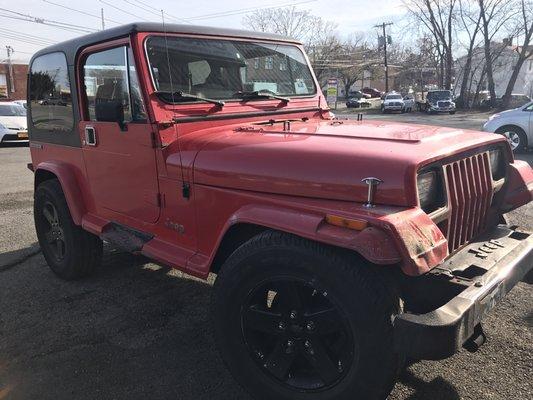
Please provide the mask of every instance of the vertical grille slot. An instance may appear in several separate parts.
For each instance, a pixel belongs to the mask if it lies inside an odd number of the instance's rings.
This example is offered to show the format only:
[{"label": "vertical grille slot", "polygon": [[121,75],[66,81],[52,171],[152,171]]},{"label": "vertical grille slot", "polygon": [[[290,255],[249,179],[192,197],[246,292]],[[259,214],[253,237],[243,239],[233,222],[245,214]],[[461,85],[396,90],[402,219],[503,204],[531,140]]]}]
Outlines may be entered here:
[{"label": "vertical grille slot", "polygon": [[452,252],[468,242],[485,228],[487,214],[492,198],[492,183],[488,155],[486,151],[454,162],[444,166],[448,195],[448,204],[450,211],[447,227],[446,236],[448,240],[449,251]]}]

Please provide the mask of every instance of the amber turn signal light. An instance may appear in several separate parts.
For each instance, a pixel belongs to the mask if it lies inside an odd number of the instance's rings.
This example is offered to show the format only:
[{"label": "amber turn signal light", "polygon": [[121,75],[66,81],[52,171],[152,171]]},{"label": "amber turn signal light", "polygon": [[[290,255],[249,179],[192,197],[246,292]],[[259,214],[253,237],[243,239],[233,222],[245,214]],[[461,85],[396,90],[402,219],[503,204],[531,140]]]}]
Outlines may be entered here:
[{"label": "amber turn signal light", "polygon": [[326,222],[332,225],[360,231],[364,229],[368,226],[368,222],[364,220],[350,219],[338,216],[332,215],[326,215]]}]

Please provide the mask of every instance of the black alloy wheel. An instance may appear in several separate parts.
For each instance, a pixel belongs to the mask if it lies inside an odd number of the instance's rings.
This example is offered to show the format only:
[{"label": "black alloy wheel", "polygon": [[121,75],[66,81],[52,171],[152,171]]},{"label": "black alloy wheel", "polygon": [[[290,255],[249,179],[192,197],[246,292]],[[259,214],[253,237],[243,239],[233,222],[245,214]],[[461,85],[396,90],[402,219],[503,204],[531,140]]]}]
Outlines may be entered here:
[{"label": "black alloy wheel", "polygon": [[237,381],[258,400],[383,400],[390,392],[403,361],[402,356],[395,352],[393,340],[393,319],[402,309],[391,270],[369,265],[356,255],[282,232],[267,230],[254,237],[235,250],[218,271],[214,286],[211,308],[215,339],[222,358]]},{"label": "black alloy wheel", "polygon": [[66,249],[64,232],[56,207],[49,201],[45,201],[42,211],[44,219],[48,225],[48,229],[45,233],[46,243],[50,252],[58,262],[62,261],[65,256],[65,247]]},{"label": "black alloy wheel", "polygon": [[245,342],[252,357],[265,372],[278,382],[292,389],[311,391],[326,389],[334,385],[344,377],[356,354],[355,346],[347,318],[339,308],[334,305],[325,292],[321,291],[308,282],[287,277],[266,280],[250,292],[248,299],[241,311],[242,327]]}]

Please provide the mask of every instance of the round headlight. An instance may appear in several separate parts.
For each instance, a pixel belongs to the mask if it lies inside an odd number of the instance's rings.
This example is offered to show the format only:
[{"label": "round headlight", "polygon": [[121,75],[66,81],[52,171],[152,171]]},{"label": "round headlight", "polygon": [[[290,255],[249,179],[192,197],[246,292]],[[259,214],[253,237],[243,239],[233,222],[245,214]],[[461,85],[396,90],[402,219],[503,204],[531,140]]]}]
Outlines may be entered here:
[{"label": "round headlight", "polygon": [[439,186],[439,182],[436,171],[430,171],[419,174],[417,178],[417,182],[418,194],[420,206],[425,212],[430,212],[437,208],[441,195]]},{"label": "round headlight", "polygon": [[501,179],[504,176],[503,160],[501,149],[494,149],[489,151],[489,155],[490,165],[492,177],[495,180]]}]

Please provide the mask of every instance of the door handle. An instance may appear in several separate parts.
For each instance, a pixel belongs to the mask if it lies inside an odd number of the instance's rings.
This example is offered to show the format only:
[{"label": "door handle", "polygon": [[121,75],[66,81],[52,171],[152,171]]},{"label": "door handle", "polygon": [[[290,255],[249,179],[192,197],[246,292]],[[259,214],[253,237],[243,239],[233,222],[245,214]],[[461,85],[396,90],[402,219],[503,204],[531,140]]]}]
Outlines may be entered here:
[{"label": "door handle", "polygon": [[89,146],[96,146],[97,142],[96,131],[94,127],[92,126],[86,126],[85,129],[85,144]]}]

